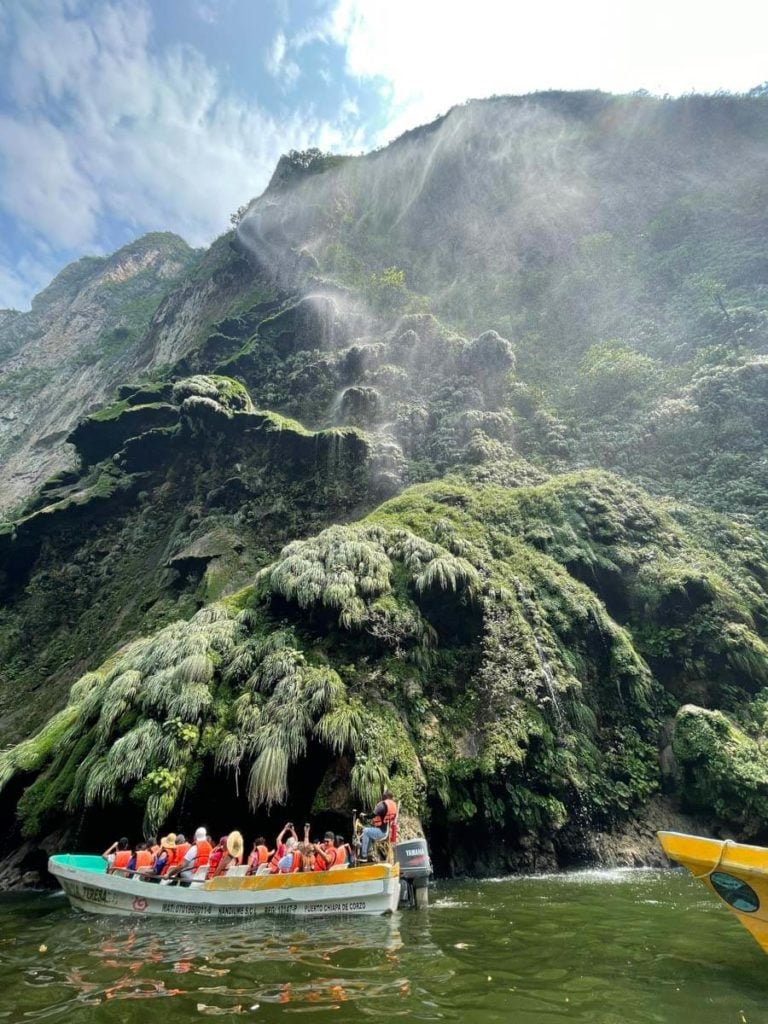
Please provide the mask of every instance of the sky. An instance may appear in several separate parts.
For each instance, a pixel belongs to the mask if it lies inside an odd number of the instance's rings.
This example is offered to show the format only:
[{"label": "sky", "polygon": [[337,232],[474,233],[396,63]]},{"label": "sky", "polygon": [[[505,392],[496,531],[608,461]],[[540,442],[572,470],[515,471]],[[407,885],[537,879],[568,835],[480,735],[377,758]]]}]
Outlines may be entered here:
[{"label": "sky", "polygon": [[745,92],[768,80],[768,5],[762,0],[731,0],[725,8],[711,0],[297,0],[0,0],[0,306],[23,309],[63,265],[82,256],[108,253],[149,230],[172,230],[195,246],[205,246],[228,227],[230,212],[263,190],[281,153],[314,145],[326,150],[357,153],[373,148],[471,98],[555,88],[670,94],[718,91]]}]

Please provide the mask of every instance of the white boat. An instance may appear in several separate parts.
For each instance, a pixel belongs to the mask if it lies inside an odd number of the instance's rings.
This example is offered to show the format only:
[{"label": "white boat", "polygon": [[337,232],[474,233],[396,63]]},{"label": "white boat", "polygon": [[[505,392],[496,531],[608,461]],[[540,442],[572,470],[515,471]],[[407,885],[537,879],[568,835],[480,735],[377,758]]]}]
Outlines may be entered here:
[{"label": "white boat", "polygon": [[128,877],[107,873],[103,857],[83,854],[56,854],[49,859],[48,869],[57,880],[75,908],[97,914],[191,916],[212,919],[241,919],[268,915],[296,918],[336,915],[385,914],[397,909],[400,893],[400,870],[398,864],[381,863],[324,872],[246,876],[241,874],[223,875],[209,881],[194,882],[189,886],[148,882],[138,876]]}]

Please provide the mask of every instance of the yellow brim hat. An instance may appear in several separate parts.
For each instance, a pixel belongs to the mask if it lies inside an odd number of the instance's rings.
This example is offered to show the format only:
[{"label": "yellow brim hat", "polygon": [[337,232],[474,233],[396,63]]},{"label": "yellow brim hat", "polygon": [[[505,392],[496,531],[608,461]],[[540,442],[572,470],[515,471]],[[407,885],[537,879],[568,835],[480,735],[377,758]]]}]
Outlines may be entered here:
[{"label": "yellow brim hat", "polygon": [[227,838],[227,850],[230,856],[234,858],[242,858],[244,850],[244,841],[240,831],[232,831]]}]

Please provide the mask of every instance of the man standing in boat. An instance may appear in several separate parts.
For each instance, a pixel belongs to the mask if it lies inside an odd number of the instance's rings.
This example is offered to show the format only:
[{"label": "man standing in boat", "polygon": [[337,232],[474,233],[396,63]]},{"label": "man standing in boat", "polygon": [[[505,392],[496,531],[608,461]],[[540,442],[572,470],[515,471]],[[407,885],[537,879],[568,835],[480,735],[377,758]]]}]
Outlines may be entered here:
[{"label": "man standing in boat", "polygon": [[398,807],[390,790],[385,790],[379,803],[374,808],[371,825],[363,828],[361,835],[361,844],[359,862],[364,862],[368,860],[368,852],[371,843],[391,838],[391,831],[397,821]]}]

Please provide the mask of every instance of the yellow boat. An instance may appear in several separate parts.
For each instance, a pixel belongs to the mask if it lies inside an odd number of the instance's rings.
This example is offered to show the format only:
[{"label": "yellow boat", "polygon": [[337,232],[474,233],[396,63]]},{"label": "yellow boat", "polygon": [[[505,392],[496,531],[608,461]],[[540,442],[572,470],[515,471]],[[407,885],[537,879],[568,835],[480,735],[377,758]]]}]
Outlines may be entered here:
[{"label": "yellow boat", "polygon": [[656,834],[669,859],[682,865],[720,899],[752,935],[764,951],[768,954],[768,849],[727,840],[718,840],[679,833],[662,831]]}]

